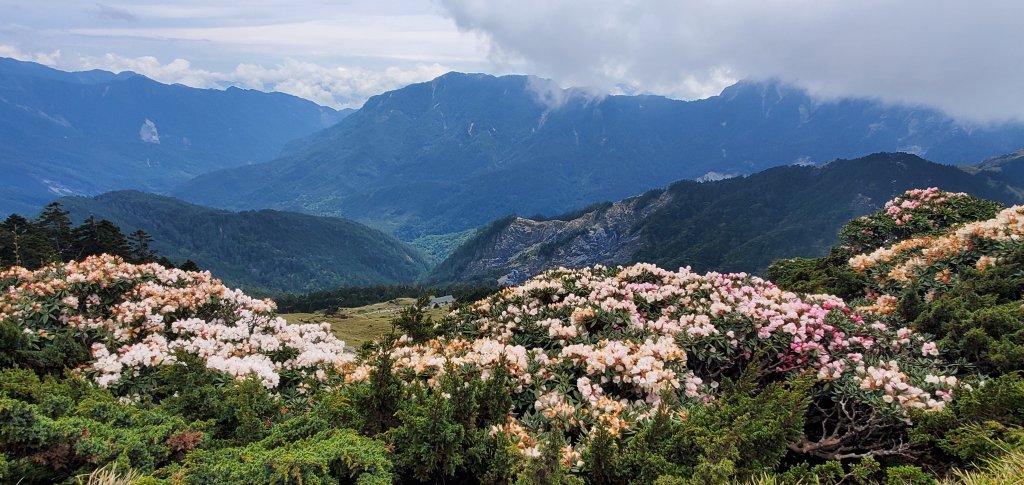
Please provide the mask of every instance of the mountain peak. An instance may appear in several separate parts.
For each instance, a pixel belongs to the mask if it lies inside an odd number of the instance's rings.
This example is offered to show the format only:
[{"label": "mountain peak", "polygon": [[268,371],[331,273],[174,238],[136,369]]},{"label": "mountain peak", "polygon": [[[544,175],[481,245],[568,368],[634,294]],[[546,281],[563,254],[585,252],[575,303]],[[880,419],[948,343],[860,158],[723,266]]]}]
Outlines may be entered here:
[{"label": "mountain peak", "polygon": [[[32,213],[60,194],[94,194],[113,189],[132,188],[162,192],[200,173],[267,160],[277,156],[288,142],[325,128],[341,117],[334,111],[290,95],[247,91],[225,91],[164,84],[127,70],[116,74],[102,70],[66,72],[35,63],[0,57],[0,98],[19,109],[0,110],[0,123],[5,150],[0,165],[3,181],[0,185],[0,209],[10,212]],[[140,136],[140,129],[148,125],[153,137]],[[158,129],[160,144],[139,142],[154,141]]]},{"label": "mountain peak", "polygon": [[743,79],[732,85],[725,88],[719,96],[729,100],[747,96],[754,96],[763,98],[772,97],[780,99],[784,97],[793,95],[802,96],[807,96],[807,91],[794,84],[775,78],[763,79],[765,80],[751,79]]},{"label": "mountain peak", "polygon": [[199,177],[181,186],[176,193],[205,204],[238,209],[268,207],[356,217],[412,240],[425,235],[462,232],[505,214],[555,214],[603,200],[623,198],[682,179],[694,179],[710,172],[744,175],[775,166],[857,157],[866,153],[900,151],[927,154],[929,159],[946,163],[978,159],[1019,147],[1024,139],[1024,125],[1015,124],[978,128],[971,132],[950,129],[951,120],[937,112],[883,104],[869,98],[817,103],[801,90],[779,80],[742,81],[718,96],[692,103],[642,96],[593,97],[540,78],[524,76],[496,76],[451,72],[429,82],[412,85],[371,98],[360,111],[280,160]]}]

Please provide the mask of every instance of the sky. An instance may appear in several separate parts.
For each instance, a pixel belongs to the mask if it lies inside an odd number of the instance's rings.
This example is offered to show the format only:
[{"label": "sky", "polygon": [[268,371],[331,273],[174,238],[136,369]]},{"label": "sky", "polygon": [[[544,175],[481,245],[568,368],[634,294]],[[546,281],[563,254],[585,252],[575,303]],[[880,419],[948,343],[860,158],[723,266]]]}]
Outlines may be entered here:
[{"label": "sky", "polygon": [[335,107],[359,107],[369,96],[415,82],[426,81],[448,71],[531,74],[554,80],[560,86],[579,86],[603,93],[652,93],[680,99],[706,98],[740,79],[778,79],[804,87],[820,98],[856,96],[935,107],[963,120],[976,123],[1024,120],[1024,24],[1024,3],[1017,0],[409,0],[240,0],[26,1],[0,0],[0,56],[30,60],[66,70],[132,70],[163,82],[210,88],[238,87],[282,91]]}]

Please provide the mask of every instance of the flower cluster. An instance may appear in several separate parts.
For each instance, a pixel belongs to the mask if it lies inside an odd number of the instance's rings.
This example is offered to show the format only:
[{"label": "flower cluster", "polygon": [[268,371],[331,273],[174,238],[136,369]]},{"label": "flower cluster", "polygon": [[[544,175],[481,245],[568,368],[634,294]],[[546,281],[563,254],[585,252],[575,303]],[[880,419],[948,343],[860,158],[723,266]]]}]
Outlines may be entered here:
[{"label": "flower cluster", "polygon": [[886,203],[884,208],[872,214],[855,219],[841,228],[840,238],[844,247],[855,252],[867,252],[911,238],[940,235],[950,229],[966,223],[992,218],[1003,206],[990,200],[979,199],[963,193],[946,192],[934,187],[925,189],[912,189]]},{"label": "flower cluster", "polygon": [[1001,211],[993,218],[969,223],[950,230],[941,235],[911,238],[888,247],[881,247],[869,253],[853,256],[848,263],[855,271],[868,273],[882,290],[894,290],[903,287],[910,282],[917,281],[928,287],[942,287],[954,282],[955,272],[959,266],[967,264],[981,271],[998,264],[999,258],[1024,243],[1024,206],[1014,206]]},{"label": "flower cluster", "polygon": [[951,376],[945,377],[930,376],[926,377],[925,382],[937,388],[934,394],[941,399],[934,399],[930,393],[909,383],[910,379],[908,375],[900,370],[900,366],[897,361],[881,362],[878,366],[857,365],[856,372],[862,389],[880,391],[884,393],[882,398],[885,403],[898,403],[901,407],[931,410],[940,410],[944,408],[945,402],[952,399],[951,389],[956,386],[956,378]]},{"label": "flower cluster", "polygon": [[915,211],[922,212],[934,212],[943,207],[952,200],[969,198],[967,193],[955,193],[942,191],[936,187],[924,189],[912,189],[886,203],[884,207],[885,214],[892,218],[895,224],[902,225],[910,221]]},{"label": "flower cluster", "polygon": [[891,315],[896,312],[899,301],[897,297],[890,295],[870,295],[868,299],[873,302],[870,304],[856,307],[856,311],[863,314],[887,315]]},{"label": "flower cluster", "polygon": [[[176,362],[178,351],[201,357],[209,367],[239,378],[257,377],[270,389],[281,385],[282,374],[291,373],[299,380],[306,378],[324,380],[328,371],[341,367],[354,360],[354,356],[331,332],[326,324],[292,325],[273,315],[275,307],[271,301],[255,299],[225,286],[206,272],[189,272],[153,264],[130,265],[117,257],[105,255],[31,271],[16,267],[0,272],[0,283],[6,289],[0,297],[0,319],[8,319],[22,326],[25,333],[48,335],[63,331],[70,332],[90,346],[92,361],[82,370],[100,385],[129,387],[133,379],[158,366]],[[45,339],[38,339],[35,345],[46,345]]]},{"label": "flower cluster", "polygon": [[[497,364],[506,366],[513,381],[512,388],[516,404],[507,425],[493,431],[505,433],[524,450],[535,450],[537,432],[561,428],[571,437],[586,436],[597,427],[618,436],[654,414],[667,392],[680,406],[697,405],[713,399],[721,379],[737,377],[756,360],[768,380],[809,375],[830,383],[829,392],[846,393],[903,414],[907,409],[941,409],[952,388],[938,382],[925,382],[925,375],[942,376],[934,345],[912,330],[890,323],[886,314],[870,318],[851,309],[841,299],[828,295],[798,296],[760,278],[744,274],[695,273],[686,268],[671,272],[646,263],[629,266],[554,270],[461,309],[447,317],[448,336],[418,344],[402,338],[389,349],[397,373],[405,379],[437,386],[439,376],[453,372],[489,376]],[[346,376],[349,381],[367,380],[373,361],[366,361]],[[879,368],[889,371],[877,386],[873,380]]]}]

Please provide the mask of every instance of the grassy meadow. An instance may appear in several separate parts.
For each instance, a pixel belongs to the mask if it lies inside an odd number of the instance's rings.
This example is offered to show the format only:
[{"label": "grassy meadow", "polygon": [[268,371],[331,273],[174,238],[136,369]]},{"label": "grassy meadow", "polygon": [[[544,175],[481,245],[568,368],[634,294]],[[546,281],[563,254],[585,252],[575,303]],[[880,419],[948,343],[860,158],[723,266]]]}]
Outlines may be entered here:
[{"label": "grassy meadow", "polygon": [[[387,302],[377,303],[360,307],[339,309],[334,315],[326,315],[322,313],[293,313],[280,315],[290,323],[315,323],[326,322],[330,324],[334,334],[351,346],[358,348],[365,343],[373,340],[391,331],[391,320],[396,317],[401,310],[415,303],[415,298],[398,298]],[[432,309],[427,313],[436,321],[443,317],[449,311],[445,308]]]}]

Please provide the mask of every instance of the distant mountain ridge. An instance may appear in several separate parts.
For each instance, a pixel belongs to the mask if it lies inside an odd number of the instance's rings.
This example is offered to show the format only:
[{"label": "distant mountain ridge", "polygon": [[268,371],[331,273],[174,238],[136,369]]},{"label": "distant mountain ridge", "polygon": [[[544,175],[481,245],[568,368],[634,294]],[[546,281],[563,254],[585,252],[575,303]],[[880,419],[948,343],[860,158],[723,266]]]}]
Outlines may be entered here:
[{"label": "distant mountain ridge", "polygon": [[435,282],[472,281],[513,284],[542,271],[560,266],[578,267],[649,262],[668,268],[691,266],[695,271],[758,272],[778,258],[819,256],[834,244],[838,228],[853,218],[876,210],[893,196],[911,188],[936,186],[1008,203],[1019,202],[1016,189],[985,173],[973,175],[951,166],[932,163],[910,154],[881,153],[853,160],[837,160],[821,166],[791,166],[774,168],[748,176],[702,183],[682,180],[668,188],[612,203],[606,203],[560,217],[537,220],[520,217],[507,217],[494,222],[460,247],[434,270],[428,279]]},{"label": "distant mountain ridge", "polygon": [[[974,168],[988,174],[992,174],[1018,187],[1024,188],[1024,148],[1013,153],[987,159],[977,164]],[[1022,191],[1020,196],[1024,197],[1024,191]]]},{"label": "distant mountain ridge", "polygon": [[655,96],[589,96],[581,90],[561,90],[533,77],[450,73],[428,82],[415,84],[371,98],[359,111],[332,127],[294,144],[283,157],[266,163],[225,170],[198,177],[173,191],[176,196],[208,205],[236,209],[264,207],[349,217],[391,231],[407,241],[426,234],[452,233],[474,227],[507,214],[555,214],[603,200],[624,198],[683,179],[753,173],[774,166],[851,158],[878,151],[908,151],[945,163],[970,162],[1024,147],[1024,125],[977,126],[961,124],[933,109],[888,105],[869,99],[816,100],[801,90],[776,82],[741,82],[708,99],[686,102]]},{"label": "distant mountain ridge", "polygon": [[104,71],[65,72],[32,63],[0,57],[0,172],[0,212],[32,212],[59,195],[92,195],[115,189],[133,188],[161,192],[204,172],[264,161],[278,156],[285,144],[336,123],[347,114],[290,95],[232,88],[225,90],[203,89],[163,84],[131,72],[116,74]]},{"label": "distant mountain ridge", "polygon": [[59,200],[76,223],[91,215],[114,222],[127,233],[141,228],[154,238],[153,247],[161,255],[178,262],[190,259],[231,285],[289,292],[304,292],[343,286],[360,286],[414,282],[430,268],[423,255],[389,235],[348,220],[268,210],[237,213],[194,205],[173,198],[133,191],[118,191],[91,197],[66,197]]}]

